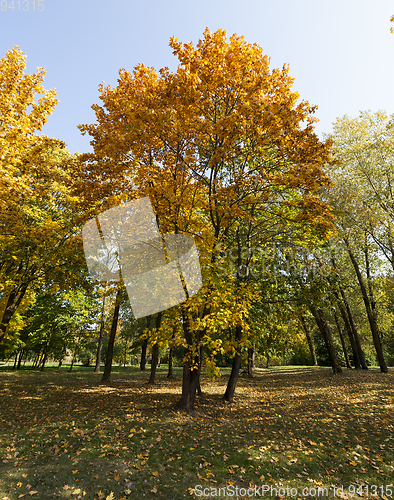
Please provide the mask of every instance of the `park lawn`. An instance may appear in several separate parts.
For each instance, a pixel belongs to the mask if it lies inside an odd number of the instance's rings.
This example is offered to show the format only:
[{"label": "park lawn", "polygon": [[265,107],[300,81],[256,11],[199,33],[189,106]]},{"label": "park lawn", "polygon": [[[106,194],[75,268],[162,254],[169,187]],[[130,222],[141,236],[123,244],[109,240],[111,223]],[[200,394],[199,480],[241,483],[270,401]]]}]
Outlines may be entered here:
[{"label": "park lawn", "polygon": [[[28,370],[14,371],[0,367],[0,499],[80,499],[91,500],[208,498],[201,493],[220,494],[220,498],[244,498],[245,488],[255,488],[257,498],[262,484],[269,489],[264,498],[309,498],[301,492],[308,487],[310,496],[334,498],[334,487],[344,486],[343,498],[390,498],[390,484],[394,483],[394,373],[382,374],[376,369],[365,371],[346,371],[341,375],[332,376],[330,368],[290,367],[257,371],[253,379],[240,377],[234,405],[221,401],[229,372],[215,381],[202,377],[203,396],[197,402],[199,417],[194,419],[175,410],[181,387],[181,372],[177,369],[174,380],[167,380],[164,366],[158,369],[156,386],[147,386],[148,372],[142,373],[136,368],[113,368],[111,382],[105,386],[100,383],[100,375],[77,366],[73,372],[50,370],[43,373]],[[349,486],[364,494],[348,495]]]}]

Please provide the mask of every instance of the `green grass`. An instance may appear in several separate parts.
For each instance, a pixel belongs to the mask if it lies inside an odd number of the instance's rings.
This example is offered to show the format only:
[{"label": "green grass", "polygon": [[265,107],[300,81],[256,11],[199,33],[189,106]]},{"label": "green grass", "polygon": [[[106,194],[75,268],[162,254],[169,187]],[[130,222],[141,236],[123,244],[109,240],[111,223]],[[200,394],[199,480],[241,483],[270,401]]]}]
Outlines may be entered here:
[{"label": "green grass", "polygon": [[[14,371],[2,366],[0,373],[0,500],[24,498],[49,499],[162,499],[205,498],[196,487],[213,488],[245,488],[264,485],[270,488],[264,498],[279,498],[279,488],[298,488],[298,494],[281,498],[309,498],[302,495],[302,488],[327,488],[329,498],[334,498],[334,487],[353,485],[366,491],[366,485],[384,486],[394,483],[394,390],[394,374],[380,374],[375,368],[366,372],[347,371],[334,377],[329,368],[299,367],[282,367],[278,369],[258,370],[254,379],[240,378],[234,405],[221,401],[229,373],[213,382],[203,376],[202,383],[204,394],[196,403],[200,418],[193,419],[174,409],[180,395],[181,373],[177,368],[175,380],[166,380],[166,366],[158,368],[157,383],[154,387],[146,385],[149,372],[142,373],[136,368],[113,367],[111,383],[100,385],[101,375],[92,373],[92,368],[75,367],[72,373],[50,369],[43,373],[26,370]],[[343,495],[349,498],[386,498],[378,488],[379,495]],[[225,496],[222,489],[220,498],[256,498],[260,497]]]}]

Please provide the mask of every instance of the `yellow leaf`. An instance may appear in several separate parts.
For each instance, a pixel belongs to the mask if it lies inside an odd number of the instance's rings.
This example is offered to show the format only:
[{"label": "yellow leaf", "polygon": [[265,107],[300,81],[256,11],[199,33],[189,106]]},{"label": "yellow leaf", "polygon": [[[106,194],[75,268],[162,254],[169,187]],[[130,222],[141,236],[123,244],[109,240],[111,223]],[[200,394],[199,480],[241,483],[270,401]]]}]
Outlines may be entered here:
[{"label": "yellow leaf", "polygon": [[160,474],[156,471],[151,473],[153,474],[152,475],[156,477]]}]

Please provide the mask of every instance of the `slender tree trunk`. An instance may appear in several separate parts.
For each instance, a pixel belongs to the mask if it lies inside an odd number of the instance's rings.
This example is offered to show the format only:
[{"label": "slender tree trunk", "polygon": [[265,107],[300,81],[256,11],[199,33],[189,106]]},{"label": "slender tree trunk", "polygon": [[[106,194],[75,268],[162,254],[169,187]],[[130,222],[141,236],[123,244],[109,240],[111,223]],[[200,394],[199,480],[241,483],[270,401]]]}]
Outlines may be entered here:
[{"label": "slender tree trunk", "polygon": [[96,361],[94,370],[95,374],[100,372],[100,368],[101,356],[103,340],[105,327],[105,302],[106,298],[104,294],[103,298],[101,316],[100,329],[96,357]]},{"label": "slender tree trunk", "polygon": [[15,370],[17,365],[18,357],[18,353],[19,355],[18,351],[15,355],[14,363],[13,368],[13,370]]},{"label": "slender tree trunk", "polygon": [[113,351],[117,328],[120,305],[120,297],[123,290],[119,289],[116,296],[115,302],[115,306],[112,323],[110,335],[108,345],[104,372],[102,377],[101,382],[107,382],[109,381],[112,368]]},{"label": "slender tree trunk", "polygon": [[126,338],[125,340],[124,357],[123,363],[123,367],[127,366],[126,365],[127,359],[127,353],[128,341]]},{"label": "slender tree trunk", "polygon": [[368,318],[375,348],[381,372],[386,373],[388,372],[388,369],[384,359],[383,351],[379,334],[378,326],[373,312],[371,307],[371,303],[358,264],[348,242],[347,238],[344,239],[348,252],[350,258],[356,273],[359,284],[363,298],[364,303]]},{"label": "slender tree trunk", "polygon": [[[342,301],[341,301],[336,290],[334,288],[334,294],[337,300],[344,323],[351,343],[354,361],[356,369],[368,369],[357,330],[349,304],[345,293],[340,284],[338,288]],[[339,269],[333,256],[331,256],[331,261],[338,275],[339,275]]]},{"label": "slender tree trunk", "polygon": [[[146,358],[148,344],[148,340],[147,338],[145,338],[142,344],[141,353],[140,370],[145,372],[147,359]],[[146,327],[150,332],[151,327],[152,315],[148,315],[146,319]]]},{"label": "slender tree trunk", "polygon": [[144,340],[141,347],[141,354],[140,369],[141,371],[145,371],[146,367],[146,363],[147,361],[146,356],[148,344],[148,340],[146,339],[144,339]]},{"label": "slender tree trunk", "polygon": [[354,364],[356,369],[361,369],[362,367],[357,346],[349,320],[345,309],[340,297],[337,292],[334,292],[339,310],[350,342],[352,351]]},{"label": "slender tree trunk", "polygon": [[[150,377],[148,383],[153,385],[155,381],[156,368],[158,364],[159,345],[156,342],[152,347],[152,355],[151,370]],[[156,321],[156,330],[157,332],[160,328],[162,315],[162,311],[157,314]]]},{"label": "slender tree trunk", "polygon": [[248,350],[248,369],[247,367],[248,373],[248,377],[253,378],[253,374],[254,362],[255,352],[253,347],[249,347]]},{"label": "slender tree trunk", "polygon": [[169,350],[168,367],[168,371],[167,378],[173,378],[173,347],[171,346]]},{"label": "slender tree trunk", "polygon": [[34,370],[36,368],[38,361],[39,357],[39,353],[37,353],[37,354],[33,361],[32,369]]},{"label": "slender tree trunk", "polygon": [[238,346],[232,363],[232,369],[225,393],[223,397],[224,400],[233,403],[234,399],[235,390],[238,378],[241,365],[241,350],[240,343],[242,339],[242,335],[243,333],[241,324],[236,326],[235,339]]},{"label": "slender tree trunk", "polygon": [[73,367],[76,357],[77,356],[73,355],[72,358],[71,364],[69,370],[67,371],[71,372],[73,368]]},{"label": "slender tree trunk", "polygon": [[[229,402],[233,402],[234,398],[235,390],[239,375],[241,364],[241,346],[240,346],[243,334],[243,330],[241,325],[236,325],[235,338],[237,347],[235,356],[233,357],[232,369],[225,393],[223,399]],[[237,244],[237,265],[238,263],[237,272],[237,278],[239,282],[247,282],[249,278],[249,268],[251,255],[251,251],[250,247],[251,243],[251,223],[249,223],[249,229],[248,227],[246,250],[247,248],[247,255],[245,263],[243,265],[242,252],[242,247],[241,236],[238,227],[236,232]],[[244,275],[241,275],[241,269],[244,268]]]},{"label": "slender tree trunk", "polygon": [[330,361],[332,368],[334,374],[343,373],[340,365],[336,354],[332,337],[322,310],[321,309],[317,309],[313,306],[309,306],[310,311],[314,317],[317,324],[322,335],[329,355]]},{"label": "slender tree trunk", "polygon": [[44,358],[44,355],[40,353],[39,360],[38,358],[38,363],[36,367],[36,369],[40,369],[41,367],[42,362]]},{"label": "slender tree trunk", "polygon": [[334,317],[337,328],[341,343],[346,363],[347,368],[350,369],[352,368],[349,358],[345,343],[344,337],[342,331],[336,312],[334,310]]},{"label": "slender tree trunk", "polygon": [[199,358],[198,377],[198,381],[197,394],[198,396],[202,396],[203,395],[201,387],[201,372],[203,359],[205,350],[205,346],[200,346],[199,353]]},{"label": "slender tree trunk", "polygon": [[48,342],[45,347],[43,359],[40,371],[43,372],[45,367],[45,364],[47,359],[48,347],[49,347]]},{"label": "slender tree trunk", "polygon": [[356,345],[358,356],[362,369],[368,370],[365,358],[361,343],[356,326],[354,320],[353,315],[344,290],[340,289],[340,293],[344,304],[346,309],[347,316],[349,320],[350,327],[353,334],[354,340]]},{"label": "slender tree trunk", "polygon": [[198,368],[199,364],[198,345],[199,341],[199,337],[197,334],[197,347],[190,330],[189,320],[184,310],[182,310],[183,316],[183,328],[184,334],[187,344],[185,348],[183,369],[182,388],[181,398],[178,404],[179,409],[193,416],[196,415],[195,402],[196,393],[199,383],[199,372]]},{"label": "slender tree trunk", "polygon": [[21,362],[25,351],[24,350],[23,348],[20,352],[18,360],[17,369],[18,370],[20,370],[21,366]]},{"label": "slender tree trunk", "polygon": [[62,357],[59,361],[58,365],[57,370],[60,371],[63,361],[63,359]]},{"label": "slender tree trunk", "polygon": [[304,317],[303,315],[300,315],[300,320],[307,340],[308,346],[312,359],[313,365],[318,367],[318,363],[314,347],[310,333]]}]

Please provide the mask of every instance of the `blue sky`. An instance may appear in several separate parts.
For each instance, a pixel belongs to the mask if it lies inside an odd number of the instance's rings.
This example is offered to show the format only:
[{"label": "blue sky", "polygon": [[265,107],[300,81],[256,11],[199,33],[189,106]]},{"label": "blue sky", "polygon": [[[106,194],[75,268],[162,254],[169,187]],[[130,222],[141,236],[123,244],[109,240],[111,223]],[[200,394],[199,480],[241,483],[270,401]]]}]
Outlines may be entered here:
[{"label": "blue sky", "polygon": [[43,10],[38,10],[38,0],[20,0],[20,12],[16,0],[12,11],[11,0],[3,0],[0,15],[0,57],[17,44],[27,56],[27,73],[33,73],[38,66],[47,69],[44,88],[56,88],[60,101],[44,128],[44,134],[64,140],[71,152],[85,152],[91,150],[88,136],[82,136],[76,125],[83,123],[94,123],[95,117],[90,105],[99,102],[98,86],[102,81],[115,87],[119,68],[130,70],[140,62],[157,69],[166,66],[175,71],[177,61],[168,45],[170,37],[174,36],[183,42],[191,41],[196,43],[207,26],[212,32],[220,28],[226,30],[228,36],[234,33],[244,36],[246,41],[259,44],[271,60],[271,68],[289,64],[291,76],[295,78],[293,89],[299,92],[301,98],[319,106],[316,115],[320,120],[316,127],[317,134],[329,133],[336,118],[345,115],[356,116],[360,110],[383,110],[394,114],[394,34],[390,34],[390,18],[394,11],[394,3],[390,0],[203,0],[192,2],[188,0],[149,0],[145,2],[130,0],[40,0]]}]

